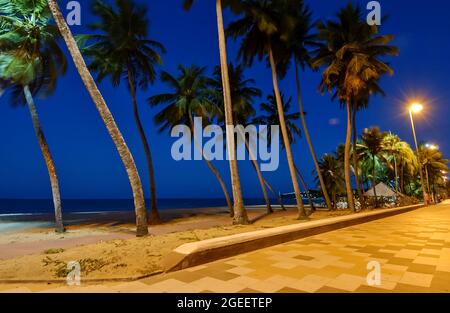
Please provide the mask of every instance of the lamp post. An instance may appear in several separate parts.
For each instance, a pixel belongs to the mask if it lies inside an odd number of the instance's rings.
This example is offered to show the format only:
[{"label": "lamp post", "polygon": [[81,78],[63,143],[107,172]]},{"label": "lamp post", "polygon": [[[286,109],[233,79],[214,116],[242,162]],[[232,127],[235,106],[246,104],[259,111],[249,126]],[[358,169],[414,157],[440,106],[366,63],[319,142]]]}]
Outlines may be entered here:
[{"label": "lamp post", "polygon": [[410,117],[412,131],[418,159],[421,184],[422,186],[423,196],[425,205],[428,205],[428,195],[425,188],[423,176],[422,163],[419,150],[416,134],[414,122],[413,113],[420,113],[423,109],[423,105],[422,105],[418,103],[413,103],[409,109],[409,113]]}]

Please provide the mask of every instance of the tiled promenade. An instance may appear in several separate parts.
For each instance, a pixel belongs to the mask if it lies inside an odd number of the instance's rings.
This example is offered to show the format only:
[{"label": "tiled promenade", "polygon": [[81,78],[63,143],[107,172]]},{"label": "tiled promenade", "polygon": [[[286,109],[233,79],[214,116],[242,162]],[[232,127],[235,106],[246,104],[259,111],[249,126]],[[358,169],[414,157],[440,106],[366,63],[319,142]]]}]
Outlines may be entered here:
[{"label": "tiled promenade", "polygon": [[[110,292],[292,292],[450,292],[450,204],[442,204],[371,222],[259,250],[177,272],[161,275],[135,282],[110,284],[99,286],[61,287],[45,290],[51,292],[86,291]],[[379,261],[381,272],[381,285],[369,286],[366,279],[369,272],[367,266],[370,261]],[[34,291],[32,286],[25,286],[15,291]]]}]

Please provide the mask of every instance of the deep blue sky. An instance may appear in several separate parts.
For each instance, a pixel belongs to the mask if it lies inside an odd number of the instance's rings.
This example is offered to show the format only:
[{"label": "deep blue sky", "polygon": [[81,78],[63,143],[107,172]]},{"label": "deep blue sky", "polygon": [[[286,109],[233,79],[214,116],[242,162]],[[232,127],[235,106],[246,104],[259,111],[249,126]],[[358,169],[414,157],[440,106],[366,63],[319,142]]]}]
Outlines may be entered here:
[{"label": "deep blue sky", "polygon": [[[426,113],[416,121],[419,140],[437,143],[448,157],[450,153],[448,138],[450,132],[448,100],[450,96],[448,74],[450,70],[450,20],[448,16],[450,5],[447,1],[419,1],[382,0],[383,13],[391,16],[382,28],[382,32],[395,34],[395,44],[400,47],[401,55],[391,61],[396,75],[385,79],[382,84],[387,96],[373,99],[369,109],[359,115],[358,129],[377,125],[398,134],[411,143],[411,134],[405,108],[408,99],[416,95],[426,100]],[[50,98],[36,100],[42,124],[54,157],[60,180],[62,198],[130,198],[131,193],[125,172],[115,149],[95,108],[70,60],[70,68],[66,76],[60,80],[57,90]],[[182,10],[180,0],[149,0],[150,37],[164,44],[169,52],[164,56],[164,69],[174,74],[178,64],[193,64],[212,67],[219,62],[214,1],[200,0],[188,14]],[[0,100],[0,198],[51,198],[51,193],[46,170],[32,127],[27,108],[12,108],[3,96]],[[170,158],[170,148],[173,141],[167,134],[158,134],[153,123],[154,109],[150,109],[145,101],[148,96],[165,90],[164,86],[158,83],[144,93],[139,92],[141,114],[154,156],[158,194],[160,198],[209,197],[222,197],[221,190],[215,178],[202,161],[176,162]],[[316,92],[321,75],[307,71],[302,76],[303,94],[310,130],[318,155],[331,151],[345,139],[345,114],[336,102],[331,102],[329,94],[322,96]],[[114,90],[106,79],[100,88],[138,163],[146,194],[149,189],[144,156],[132,116],[129,94],[124,86]],[[248,161],[239,162],[244,197],[260,197],[260,191],[255,174]],[[315,18],[329,18],[348,1],[322,0],[309,0],[309,4],[313,10]],[[296,162],[312,184],[313,165],[305,143],[302,139],[293,149]],[[272,89],[270,73],[264,64],[256,64],[246,72],[267,95]],[[286,162],[283,157],[279,171],[265,175],[276,188],[286,193],[292,190]],[[286,94],[295,96],[294,78],[291,73],[280,84]],[[85,25],[93,21],[88,12],[88,1],[82,0],[83,14],[81,22]],[[215,163],[225,179],[229,181],[228,164],[224,161]],[[229,42],[229,58],[234,61],[237,45]],[[84,33],[84,26],[72,27],[73,33]],[[341,121],[339,125],[330,125],[329,121],[336,118]],[[234,17],[226,13],[226,23]],[[367,1],[358,1],[365,7]]]}]

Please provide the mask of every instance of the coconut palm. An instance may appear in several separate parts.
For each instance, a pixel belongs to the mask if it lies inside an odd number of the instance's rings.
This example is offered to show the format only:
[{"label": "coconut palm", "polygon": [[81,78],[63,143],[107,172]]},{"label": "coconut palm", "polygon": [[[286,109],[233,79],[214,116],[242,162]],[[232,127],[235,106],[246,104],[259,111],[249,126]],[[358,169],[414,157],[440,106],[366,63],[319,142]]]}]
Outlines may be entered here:
[{"label": "coconut palm", "polygon": [[[244,72],[244,67],[241,65],[234,66],[231,62],[228,66],[231,96],[233,107],[233,120],[236,125],[240,125],[246,127],[251,124],[256,112],[252,104],[255,97],[260,97],[262,93],[260,89],[251,86],[256,82],[252,79],[245,79]],[[258,163],[248,142],[247,138],[241,138],[244,142],[246,148],[249,154],[252,165],[256,172],[262,191],[268,214],[273,212],[267,190],[266,185],[269,186],[263,176]],[[211,82],[212,88],[216,91],[214,100],[217,102],[220,114],[219,119],[220,122],[224,122],[224,114],[223,89],[221,67],[217,66],[214,72],[214,78]]]},{"label": "coconut palm", "polygon": [[[93,101],[107,129],[109,134],[115,145],[122,161],[127,172],[133,194],[137,228],[136,232],[137,236],[144,236],[148,234],[148,228],[144,194],[143,193],[141,180],[132,155],[110,111],[97,86],[94,79],[89,71],[77,44],[61,12],[58,4],[56,0],[48,0],[48,5],[56,22],[57,27],[65,42],[81,78]],[[19,1],[26,1],[24,0],[16,0]]]},{"label": "coconut palm", "polygon": [[383,149],[385,153],[384,157],[387,161],[391,169],[393,167],[395,188],[398,193],[400,191],[399,182],[399,160],[404,157],[409,158],[415,158],[414,153],[408,144],[400,139],[398,136],[389,132],[385,136],[383,139]]},{"label": "coconut palm", "polygon": [[231,212],[235,212],[225,184],[220,174],[207,157],[203,156],[203,149],[196,140],[197,136],[195,132],[194,121],[194,117],[201,117],[205,127],[217,114],[217,107],[211,98],[210,79],[205,76],[206,68],[194,66],[186,67],[180,65],[178,69],[179,72],[177,78],[164,71],[161,74],[161,81],[171,88],[171,92],[152,96],[147,100],[151,106],[165,105],[165,106],[155,117],[155,123],[160,126],[159,131],[171,130],[175,125],[187,125],[190,129],[194,139],[194,143],[195,147],[201,150],[203,158],[219,182],[225,197],[228,206]]},{"label": "coconut palm", "polygon": [[149,180],[151,204],[151,215],[150,222],[157,225],[160,221],[157,205],[156,185],[154,169],[150,147],[139,114],[139,109],[136,97],[137,88],[145,90],[156,80],[155,66],[162,63],[161,54],[165,52],[164,45],[148,38],[148,30],[149,24],[146,7],[129,0],[115,0],[116,6],[112,6],[99,0],[92,4],[92,13],[101,19],[99,23],[91,24],[90,27],[95,34],[84,35],[78,36],[77,40],[85,46],[82,51],[92,61],[88,69],[98,73],[96,80],[100,81],[109,76],[114,86],[119,86],[123,78],[130,92],[134,118],[144,150],[147,162],[147,169],[149,173]]},{"label": "coconut palm", "polygon": [[298,182],[289,139],[289,135],[285,121],[285,117],[283,113],[283,105],[278,83],[278,79],[283,77],[286,73],[285,58],[286,52],[284,40],[289,39],[284,36],[285,34],[284,22],[289,20],[287,16],[281,13],[286,13],[283,1],[255,0],[250,0],[244,2],[241,18],[233,22],[228,26],[227,31],[228,35],[235,39],[242,38],[239,51],[239,57],[246,65],[251,66],[256,56],[260,60],[266,59],[271,69],[273,88],[276,101],[280,127],[288,162],[292,182],[296,198],[296,201],[299,214],[299,219],[305,219],[306,215]]},{"label": "coconut palm", "polygon": [[433,146],[421,145],[419,148],[420,159],[424,173],[426,184],[427,193],[433,196],[433,199],[435,194],[434,190],[435,180],[442,177],[442,172],[447,173],[449,170],[448,164],[449,160],[443,158],[442,152],[438,149]]},{"label": "coconut palm", "polygon": [[[332,208],[336,209],[337,200],[337,196],[345,191],[345,183],[343,171],[342,163],[336,155],[330,154],[325,154],[319,161],[319,165],[321,173],[324,179],[325,184],[327,189],[331,192],[333,204]],[[320,185],[319,179],[317,175],[316,180]]]},{"label": "coconut palm", "polygon": [[13,1],[0,0],[0,78],[3,87],[9,87],[14,105],[27,104],[39,146],[46,164],[50,180],[53,198],[56,226],[56,232],[64,232],[64,228],[62,216],[61,199],[58,178],[52,155],[41,125],[34,99],[36,95],[45,96],[49,95],[55,90],[57,79],[66,72],[67,66],[66,59],[58,44],[60,37],[57,29],[54,25],[50,24],[51,14],[48,9],[46,1],[17,0]]},{"label": "coconut palm", "polygon": [[372,186],[374,190],[375,203],[378,207],[378,202],[376,190],[377,178],[377,168],[385,161],[385,157],[383,152],[385,152],[384,139],[387,133],[383,133],[376,127],[369,129],[365,129],[360,141],[357,145],[358,154],[360,159],[371,165],[372,175]]},{"label": "coconut palm", "polygon": [[318,22],[318,39],[323,43],[316,49],[312,62],[313,68],[325,67],[320,86],[322,92],[328,91],[334,93],[333,98],[338,98],[342,106],[346,107],[347,113],[347,130],[345,144],[345,156],[344,169],[348,201],[350,209],[355,210],[350,173],[350,144],[352,132],[352,110],[360,103],[367,100],[367,91],[384,75],[388,74],[392,75],[393,71],[387,63],[381,59],[385,56],[398,55],[398,48],[388,45],[394,36],[384,35],[379,35],[378,27],[368,25],[360,9],[349,3],[346,7],[340,10],[337,15],[337,21]]},{"label": "coconut palm", "polygon": [[[316,46],[315,39],[315,34],[312,34],[312,12],[305,4],[303,0],[291,0],[284,1],[286,13],[289,17],[290,24],[287,28],[289,32],[288,37],[290,38],[285,43],[287,52],[285,62],[288,63],[292,59],[294,64],[296,81],[297,95],[297,99],[299,107],[299,112],[304,113],[304,107],[301,94],[300,68],[303,69],[310,64],[310,54],[308,48]],[[327,207],[331,208],[331,202],[328,192],[325,188],[324,181],[319,166],[317,157],[310,135],[306,120],[305,114],[300,114],[303,132],[311,154],[324,198]]]},{"label": "coconut palm", "polygon": [[[235,148],[235,146],[233,112],[233,105],[231,97],[231,90],[228,69],[228,64],[225,33],[223,19],[223,7],[229,7],[235,12],[239,12],[241,1],[237,0],[216,0],[216,11],[218,35],[220,58],[220,62],[222,77],[224,103],[224,107],[226,130],[226,140],[229,159],[234,205],[234,213],[233,224],[248,224],[249,222],[246,210],[245,210],[240,181]],[[189,10],[195,0],[184,0],[183,5],[184,9]]]},{"label": "coconut palm", "polygon": [[[286,101],[284,94],[281,93],[281,97],[288,136],[290,144],[295,144],[297,137],[301,137],[301,131],[296,122],[301,114],[297,112],[291,113],[292,97],[289,97]],[[267,101],[260,105],[261,112],[265,114],[255,118],[253,122],[254,124],[273,125],[279,125],[279,119],[277,102],[274,94],[267,96]],[[301,173],[295,164],[294,165],[295,173],[300,182],[303,187],[305,192],[308,197],[311,207],[314,211],[314,203],[313,203],[310,191]],[[268,132],[267,136],[269,145],[271,142],[271,132]],[[282,147],[285,148],[284,142],[282,140]]]}]

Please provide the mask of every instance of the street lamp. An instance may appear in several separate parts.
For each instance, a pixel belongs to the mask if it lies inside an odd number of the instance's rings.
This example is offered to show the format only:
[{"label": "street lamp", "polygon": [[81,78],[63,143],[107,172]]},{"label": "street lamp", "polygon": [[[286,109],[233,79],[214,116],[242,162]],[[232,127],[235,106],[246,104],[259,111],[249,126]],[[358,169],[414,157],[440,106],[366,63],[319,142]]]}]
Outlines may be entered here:
[{"label": "street lamp", "polygon": [[428,203],[428,196],[425,188],[422,170],[422,164],[420,156],[419,148],[417,140],[414,122],[413,113],[417,114],[421,112],[424,108],[422,104],[418,103],[414,103],[410,106],[409,110],[412,132],[416,149],[417,156],[418,158],[420,177],[423,192],[423,196],[425,205],[429,204]]}]

